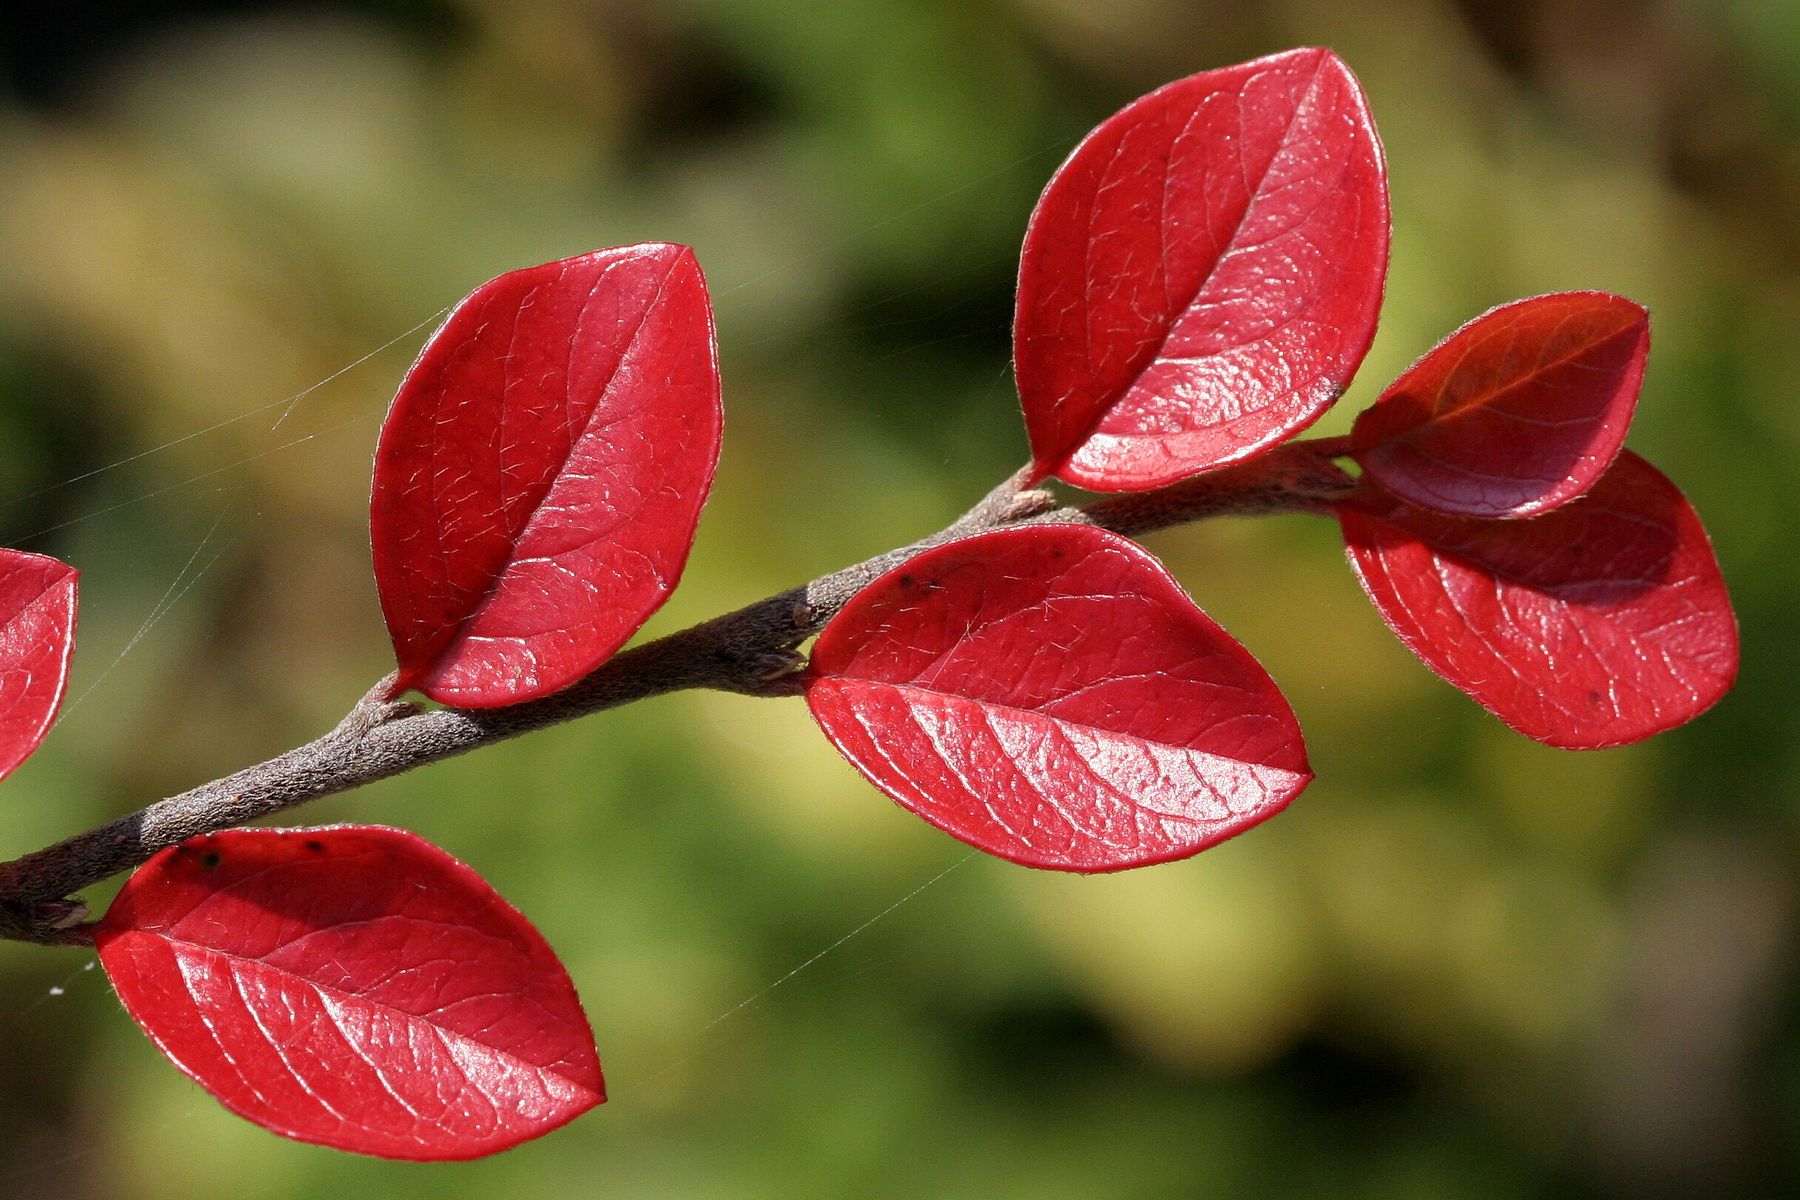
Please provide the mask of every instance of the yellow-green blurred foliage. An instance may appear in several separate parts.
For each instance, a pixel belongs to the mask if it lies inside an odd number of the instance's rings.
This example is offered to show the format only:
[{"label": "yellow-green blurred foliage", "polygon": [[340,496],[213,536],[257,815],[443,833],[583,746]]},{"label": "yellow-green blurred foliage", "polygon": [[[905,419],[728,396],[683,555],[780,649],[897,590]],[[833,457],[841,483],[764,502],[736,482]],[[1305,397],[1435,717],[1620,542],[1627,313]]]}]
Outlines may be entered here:
[{"label": "yellow-green blurred foliage", "polygon": [[363,527],[371,447],[386,400],[437,313],[491,274],[609,244],[668,239],[696,246],[716,300],[728,411],[725,459],[684,586],[649,632],[670,630],[937,528],[1025,457],[1007,366],[1012,277],[1025,215],[1049,172],[1095,120],[1166,79],[1298,44],[1332,44],[1365,81],[1391,162],[1396,238],[1384,324],[1361,380],[1328,431],[1447,330],[1498,301],[1564,288],[1610,288],[1652,308],[1655,346],[1633,443],[1683,485],[1709,525],[1744,622],[1739,689],[1699,723],[1630,750],[1568,755],[1519,740],[1408,658],[1357,593],[1329,524],[1298,517],[1168,531],[1152,547],[1283,682],[1307,730],[1318,782],[1280,819],[1192,861],[1099,880],[1036,874],[978,857],[898,810],[852,775],[793,703],[678,694],[320,803],[306,818],[405,824],[472,863],[533,918],[566,958],[598,1032],[613,1101],[566,1130],[489,1162],[440,1168],[386,1164],[287,1143],[230,1117],[161,1061],[77,952],[0,947],[0,1197],[931,1197],[1781,1195],[1800,1189],[1800,895],[1796,593],[1800,580],[1800,9],[1787,0],[1540,0],[1519,4],[1185,0],[435,0],[233,4],[17,5],[0,29],[0,536],[83,570],[82,640],[68,718],[4,790],[0,853],[18,854],[316,735],[388,667]]}]

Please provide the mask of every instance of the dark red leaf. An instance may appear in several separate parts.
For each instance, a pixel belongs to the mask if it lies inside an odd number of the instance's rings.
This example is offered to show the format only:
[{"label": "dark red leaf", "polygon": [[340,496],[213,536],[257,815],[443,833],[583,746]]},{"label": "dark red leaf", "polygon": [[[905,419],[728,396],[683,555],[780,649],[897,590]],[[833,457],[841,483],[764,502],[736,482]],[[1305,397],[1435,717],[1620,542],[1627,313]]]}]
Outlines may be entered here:
[{"label": "dark red leaf", "polygon": [[54,558],[10,549],[0,549],[0,778],[8,774],[36,750],[53,723],[65,691],[73,649],[76,624],[77,571]]},{"label": "dark red leaf", "polygon": [[1648,315],[1640,305],[1604,292],[1572,292],[1534,297],[1495,308],[1461,327],[1402,374],[1356,422],[1351,440],[1356,459],[1389,493],[1438,512],[1485,518],[1525,517],[1545,512],[1582,494],[1605,472],[1621,448],[1634,411],[1649,348]]},{"label": "dark red leaf", "polygon": [[199,838],[161,852],[133,875],[95,931],[100,958],[127,1010],[172,1061],[232,1111],[283,1136],[363,1153],[414,1160],[465,1159],[493,1153],[555,1129],[605,1099],[590,1030],[566,972],[537,931],[468,867],[413,834],[374,826],[312,829],[241,829]]},{"label": "dark red leaf", "polygon": [[930,550],[882,577],[852,599],[818,637],[807,683],[807,703],[829,739],[872,782],[905,807],[977,848],[1026,865],[1093,873],[1189,856],[1272,816],[1311,780],[1297,721],[1276,686],[1248,652],[1201,612],[1153,557],[1124,538],[1084,525],[1038,525],[988,533]]},{"label": "dark red leaf", "polygon": [[1030,219],[1022,255],[1015,326],[1015,368],[1036,469],[1082,486],[1115,492],[1151,488],[1252,455],[1309,425],[1337,398],[1358,367],[1373,338],[1388,258],[1389,222],[1385,170],[1377,135],[1355,76],[1329,50],[1300,49],[1176,81],[1130,105],[1094,129],[1053,177]]},{"label": "dark red leaf", "polygon": [[376,458],[371,519],[377,584],[401,671],[400,685],[464,708],[504,705],[547,695],[582,676],[615,652],[673,590],[686,559],[717,460],[721,420],[716,352],[709,301],[698,264],[685,246],[649,244],[594,253],[500,276],[465,298],[426,347],[399,390],[383,429]]},{"label": "dark red leaf", "polygon": [[1520,733],[1554,746],[1586,750],[1635,742],[1688,721],[1714,704],[1731,686],[1739,663],[1736,623],[1715,557],[1698,517],[1676,486],[1628,450],[1586,495],[1542,517],[1521,521],[1486,521],[1435,515],[1367,487],[1338,512],[1352,565],[1387,624],[1426,664]]}]

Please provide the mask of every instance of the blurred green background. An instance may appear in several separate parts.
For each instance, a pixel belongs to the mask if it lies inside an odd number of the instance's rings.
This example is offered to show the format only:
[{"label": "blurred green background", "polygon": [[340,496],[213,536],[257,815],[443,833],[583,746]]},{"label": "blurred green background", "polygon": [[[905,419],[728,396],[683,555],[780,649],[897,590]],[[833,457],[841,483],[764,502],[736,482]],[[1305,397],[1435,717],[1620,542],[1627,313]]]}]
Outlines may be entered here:
[{"label": "blurred green background", "polygon": [[1048,174],[1092,123],[1165,80],[1298,44],[1333,45],[1366,84],[1392,166],[1395,248],[1382,335],[1329,433],[1442,333],[1498,301],[1564,288],[1609,288],[1653,309],[1655,346],[1633,443],[1685,488],[1711,529],[1744,625],[1738,690],[1694,725],[1629,750],[1566,755],[1513,736],[1408,657],[1360,598],[1329,523],[1298,517],[1180,529],[1152,540],[1195,596],[1281,679],[1306,728],[1318,782],[1280,819],[1186,863],[1096,880],[1053,876],[974,857],[864,786],[811,728],[800,703],[679,694],[320,803],[302,818],[404,824],[471,862],[535,920],[567,959],[597,1031],[613,1100],[567,1129],[491,1161],[440,1168],[381,1163],[288,1143],[234,1119],[163,1063],[77,952],[0,947],[0,1196],[109,1197],[861,1197],[1435,1197],[1793,1195],[1800,1186],[1800,819],[1796,637],[1800,329],[1800,9],[1789,0],[1225,5],[1197,0],[670,0],[10,5],[0,33],[0,539],[67,558],[83,571],[82,642],[66,720],[5,789],[0,854],[21,853],[320,733],[390,664],[366,559],[367,470],[380,414],[436,313],[492,274],[609,244],[668,239],[695,245],[715,294],[727,391],[727,448],[684,587],[648,630],[661,633],[936,529],[1026,457],[1006,365],[1012,282],[1025,215]]}]

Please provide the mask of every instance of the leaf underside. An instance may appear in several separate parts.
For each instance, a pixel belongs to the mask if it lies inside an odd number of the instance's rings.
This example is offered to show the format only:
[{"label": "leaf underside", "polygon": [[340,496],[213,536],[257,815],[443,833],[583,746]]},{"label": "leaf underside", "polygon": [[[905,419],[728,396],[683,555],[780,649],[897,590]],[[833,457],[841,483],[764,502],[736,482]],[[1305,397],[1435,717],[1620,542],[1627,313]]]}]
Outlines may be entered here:
[{"label": "leaf underside", "polygon": [[373,826],[304,830],[243,829],[202,837],[161,852],[131,877],[96,931],[100,959],[127,1010],[171,1061],[235,1113],[284,1136],[366,1154],[417,1160],[465,1159],[493,1153],[558,1127],[605,1099],[591,1033],[566,972],[537,931],[469,868],[412,834]]},{"label": "leaf underside", "polygon": [[10,549],[0,549],[0,779],[9,774],[35,750],[51,728],[65,693],[72,656],[77,615],[77,571],[54,558]]},{"label": "leaf underside", "polygon": [[1283,808],[1311,778],[1294,714],[1259,664],[1191,602],[1157,562],[1133,542],[1089,526],[1041,525],[988,533],[925,552],[860,592],[821,634],[812,657],[807,702],[827,736],[866,777],[908,809],[971,845],[1024,865],[1076,871],[1114,870],[1187,856],[1255,824]]},{"label": "leaf underside", "polygon": [[1385,622],[1426,664],[1520,733],[1554,746],[1584,750],[1631,743],[1692,720],[1730,689],[1739,663],[1736,622],[1716,559],[1699,519],[1677,488],[1645,461],[1627,450],[1585,495],[1539,518],[1488,522],[1419,510],[1368,485],[1338,513],[1351,564]]}]

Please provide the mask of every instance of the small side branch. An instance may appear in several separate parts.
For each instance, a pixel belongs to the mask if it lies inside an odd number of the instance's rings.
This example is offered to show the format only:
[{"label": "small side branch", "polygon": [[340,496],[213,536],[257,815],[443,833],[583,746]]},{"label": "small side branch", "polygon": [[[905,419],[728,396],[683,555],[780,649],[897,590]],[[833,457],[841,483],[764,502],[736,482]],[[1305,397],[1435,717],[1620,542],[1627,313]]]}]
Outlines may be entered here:
[{"label": "small side branch", "polygon": [[158,851],[194,836],[228,829],[499,741],[668,692],[700,687],[766,697],[794,693],[793,675],[805,662],[797,650],[856,594],[883,573],[929,548],[973,534],[1017,524],[1043,522],[1087,523],[1130,536],[1215,516],[1327,511],[1355,485],[1330,459],[1343,450],[1336,441],[1293,442],[1246,464],[1153,492],[1118,497],[1080,506],[1058,506],[1050,493],[1032,488],[1029,468],[1013,475],[961,518],[935,535],[617,655],[570,688],[541,700],[492,710],[422,709],[391,698],[393,677],[378,682],[330,733],[284,754],[157,803],[96,829],[0,866],[0,937],[44,944],[85,944],[91,940],[76,892],[142,863]]}]

